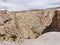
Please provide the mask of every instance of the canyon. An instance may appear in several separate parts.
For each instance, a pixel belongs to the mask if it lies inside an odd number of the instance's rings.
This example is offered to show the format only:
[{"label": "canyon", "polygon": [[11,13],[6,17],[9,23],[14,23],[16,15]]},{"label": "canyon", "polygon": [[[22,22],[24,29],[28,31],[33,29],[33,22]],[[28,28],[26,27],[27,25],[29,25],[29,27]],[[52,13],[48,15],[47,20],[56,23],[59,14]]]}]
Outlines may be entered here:
[{"label": "canyon", "polygon": [[48,32],[60,32],[60,8],[51,8],[47,9],[42,9],[32,10],[18,11],[14,11],[4,10],[0,10],[0,34],[3,34],[7,36],[5,38],[9,39],[9,37],[10,39],[12,35],[13,35],[18,38],[23,40],[26,39],[35,39],[39,37],[41,35]]}]

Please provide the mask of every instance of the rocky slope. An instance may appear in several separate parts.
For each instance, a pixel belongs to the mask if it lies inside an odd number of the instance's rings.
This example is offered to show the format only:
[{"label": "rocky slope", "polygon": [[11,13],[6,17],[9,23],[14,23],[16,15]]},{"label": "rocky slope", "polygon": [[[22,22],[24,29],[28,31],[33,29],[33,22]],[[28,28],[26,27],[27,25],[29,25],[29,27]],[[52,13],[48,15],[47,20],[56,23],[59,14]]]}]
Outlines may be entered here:
[{"label": "rocky slope", "polygon": [[[41,35],[39,34],[42,34],[46,32],[55,31],[60,31],[60,21],[59,23],[60,17],[60,10],[59,12],[60,9],[58,8],[53,8],[51,9],[45,9],[37,10],[23,11],[12,11],[4,10],[0,10],[0,37],[4,38],[3,39],[7,38],[7,39],[11,38],[15,38],[13,40],[16,38],[22,39],[26,39],[37,38],[39,36]],[[2,36],[3,35],[5,36]]]},{"label": "rocky slope", "polygon": [[[35,10],[29,11],[22,11],[18,12],[20,11],[14,11],[16,12],[12,11],[11,12],[6,10],[4,11],[0,11],[1,12],[0,15],[0,19],[1,17],[0,22],[0,32],[6,34],[12,35],[13,34],[17,35],[17,37],[22,36],[20,37],[27,38],[34,38],[38,35],[42,33],[41,32],[45,29],[45,27],[50,25],[55,14],[55,10],[53,9],[47,9],[49,10],[45,9],[47,10],[37,10],[33,11]],[[21,36],[20,34],[21,32]]]},{"label": "rocky slope", "polygon": [[46,33],[40,36],[36,39],[25,39],[23,43],[20,45],[60,45],[60,34],[59,36],[60,32],[48,32],[50,33]]}]

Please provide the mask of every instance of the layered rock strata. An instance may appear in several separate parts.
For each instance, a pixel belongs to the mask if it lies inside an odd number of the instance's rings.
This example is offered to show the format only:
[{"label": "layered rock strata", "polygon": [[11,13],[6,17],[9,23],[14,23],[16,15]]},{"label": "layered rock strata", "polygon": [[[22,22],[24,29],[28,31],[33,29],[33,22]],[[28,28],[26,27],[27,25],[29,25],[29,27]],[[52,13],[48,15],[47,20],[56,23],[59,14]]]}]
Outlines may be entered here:
[{"label": "layered rock strata", "polygon": [[[48,30],[48,29],[45,28],[50,26],[50,24],[54,24],[51,26],[55,28],[55,26],[57,26],[56,24],[57,21],[54,20],[53,19],[56,19],[55,17],[57,17],[57,15],[60,15],[58,14],[60,12],[58,9],[44,9],[45,10],[41,9],[41,10],[30,10],[30,11],[8,11],[8,10],[2,10],[0,11],[0,32],[1,34],[6,34],[7,36],[6,38],[10,38],[11,35],[16,35],[19,38],[21,39],[21,38],[24,38],[25,39],[26,38],[30,39],[30,38],[35,38],[38,36],[43,32],[43,33],[48,31],[45,31],[45,29]],[[58,27],[60,27],[58,22]],[[57,19],[58,20],[59,17]],[[56,15],[56,16],[55,15]],[[54,26],[55,25],[55,26]],[[50,30],[49,30],[50,31]],[[44,32],[43,31],[44,31]]]}]

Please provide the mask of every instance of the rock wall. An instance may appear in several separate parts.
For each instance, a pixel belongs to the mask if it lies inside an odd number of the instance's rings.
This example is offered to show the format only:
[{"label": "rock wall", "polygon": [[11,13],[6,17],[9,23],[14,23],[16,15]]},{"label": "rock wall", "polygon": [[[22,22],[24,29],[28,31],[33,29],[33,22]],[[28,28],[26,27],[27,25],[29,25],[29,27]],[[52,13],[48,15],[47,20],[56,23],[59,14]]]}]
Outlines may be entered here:
[{"label": "rock wall", "polygon": [[[15,11],[1,10],[0,13],[0,33],[9,35],[6,37],[8,38],[12,35],[17,35],[18,38],[30,38],[28,39],[32,38],[35,38],[41,34],[44,30],[46,27],[50,26],[50,25],[52,22],[54,15],[55,17],[56,9],[43,9],[45,10],[41,9],[43,10],[38,10],[24,11]],[[59,12],[59,11],[58,10],[58,12]],[[58,24],[59,26],[59,23]],[[54,23],[54,25],[55,25],[55,24]]]},{"label": "rock wall", "polygon": [[55,31],[56,32],[60,32],[60,10],[57,10],[56,8],[55,14],[50,25],[46,27],[42,33],[43,35],[43,33]]},{"label": "rock wall", "polygon": [[34,38],[39,35],[40,35],[43,30],[44,30],[46,26],[49,26],[52,21],[53,15],[54,17],[55,10],[53,9],[50,9],[46,10],[37,10],[33,11],[35,10],[30,11],[26,11],[22,12],[24,11],[20,12],[17,12],[15,13],[17,22],[18,28],[22,30],[21,31],[25,34],[24,35],[23,37],[28,38],[26,37]]}]

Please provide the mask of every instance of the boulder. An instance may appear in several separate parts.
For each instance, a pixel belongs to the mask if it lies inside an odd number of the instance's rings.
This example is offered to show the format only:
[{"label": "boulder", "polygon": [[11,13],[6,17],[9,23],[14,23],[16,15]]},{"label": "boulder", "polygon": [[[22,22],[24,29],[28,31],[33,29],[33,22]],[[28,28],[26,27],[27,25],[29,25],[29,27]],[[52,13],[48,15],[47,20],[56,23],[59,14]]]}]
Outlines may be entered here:
[{"label": "boulder", "polygon": [[60,45],[60,35],[59,37],[60,32],[50,32],[46,33],[40,36],[36,39],[25,39],[21,45]]}]

